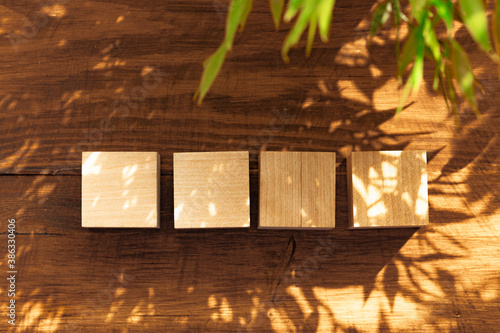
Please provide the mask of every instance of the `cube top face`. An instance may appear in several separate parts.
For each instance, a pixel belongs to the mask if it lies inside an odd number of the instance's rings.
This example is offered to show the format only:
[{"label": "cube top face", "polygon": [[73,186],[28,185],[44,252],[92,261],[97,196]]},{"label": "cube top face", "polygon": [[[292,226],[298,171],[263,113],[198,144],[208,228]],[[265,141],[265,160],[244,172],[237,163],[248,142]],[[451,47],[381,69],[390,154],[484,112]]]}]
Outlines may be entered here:
[{"label": "cube top face", "polygon": [[330,229],[335,227],[335,153],[327,152],[261,152],[259,159],[260,180],[259,221],[259,228],[295,229],[308,228],[319,228]]},{"label": "cube top face", "polygon": [[428,225],[428,201],[426,152],[419,150],[414,151],[390,151],[368,152],[353,152],[347,159],[348,187],[350,221],[349,225],[350,229],[365,228],[417,227]]},{"label": "cube top face", "polygon": [[160,159],[158,153],[154,152],[82,152],[82,227],[126,228],[159,228],[159,181],[160,173],[159,169]]},{"label": "cube top face", "polygon": [[173,157],[174,171],[174,220],[175,228],[241,228],[250,226],[249,160],[248,151],[242,152],[218,152],[174,153]]}]

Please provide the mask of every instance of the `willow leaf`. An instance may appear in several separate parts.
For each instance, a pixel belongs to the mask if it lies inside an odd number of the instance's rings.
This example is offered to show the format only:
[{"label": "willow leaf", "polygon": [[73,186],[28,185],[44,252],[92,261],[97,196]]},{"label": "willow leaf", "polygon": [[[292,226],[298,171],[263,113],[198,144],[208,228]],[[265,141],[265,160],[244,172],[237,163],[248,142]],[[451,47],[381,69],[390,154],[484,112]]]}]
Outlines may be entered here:
[{"label": "willow leaf", "polygon": [[281,52],[282,58],[286,64],[289,60],[288,53],[291,48],[297,44],[299,40],[307,26],[310,20],[313,13],[314,7],[314,1],[308,1],[302,9],[294,25],[290,31],[285,39]]},{"label": "willow leaf", "polygon": [[410,32],[408,37],[406,41],[403,46],[400,56],[398,60],[398,78],[401,82],[401,77],[406,68],[411,62],[414,58],[416,53],[416,47],[415,36],[418,29],[414,28],[410,28]]},{"label": "willow leaf", "polygon": [[400,30],[402,15],[400,8],[400,5],[399,0],[390,0],[393,2],[394,18],[394,24],[396,28],[396,43],[395,48],[396,54],[396,58],[399,62],[400,50]]},{"label": "willow leaf", "polygon": [[429,17],[426,17],[424,21],[423,36],[425,44],[429,49],[435,62],[437,63],[441,63],[441,54],[440,45],[436,35]]},{"label": "willow leaf", "polygon": [[307,42],[305,54],[306,58],[310,56],[315,35],[316,31],[317,23],[317,13],[313,12],[311,15],[309,23],[309,28]]},{"label": "willow leaf", "polygon": [[415,57],[413,68],[411,75],[412,87],[412,94],[418,91],[423,80],[424,56],[424,52],[425,50],[423,36],[422,34],[418,33],[416,36],[417,47],[417,51]]},{"label": "willow leaf", "polygon": [[203,62],[203,71],[199,86],[193,97],[194,99],[198,99],[198,104],[201,104],[208,91],[219,73],[227,53],[232,47],[236,31],[239,27],[243,29],[252,7],[252,0],[232,0],[228,13],[226,21],[225,36],[222,45],[210,56]]},{"label": "willow leaf", "polygon": [[247,19],[252,8],[253,2],[253,0],[245,0],[245,2],[243,10],[241,14],[240,21],[240,32],[242,32],[246,24]]},{"label": "willow leaf", "polygon": [[323,42],[327,42],[329,39],[330,26],[332,20],[335,3],[335,0],[321,0],[317,6],[317,10],[318,24],[320,37]]},{"label": "willow leaf", "polygon": [[[497,3],[495,12],[493,20],[493,34],[496,51],[498,56],[500,56],[500,0],[497,0]],[[500,65],[499,63],[498,72],[499,78],[500,80]]]},{"label": "willow leaf", "polygon": [[213,83],[215,79],[219,73],[225,58],[227,51],[226,44],[222,44],[215,53],[214,53],[205,60],[203,64],[203,68],[204,68],[201,80],[198,88],[194,96],[194,99],[198,99],[198,104],[200,105],[209,89]]},{"label": "willow leaf", "polygon": [[288,7],[284,15],[284,20],[285,22],[289,22],[294,18],[298,11],[303,5],[304,1],[308,1],[306,0],[290,0],[288,4]]},{"label": "willow leaf", "polygon": [[370,30],[370,36],[373,36],[380,30],[381,26],[385,24],[388,20],[392,11],[392,6],[391,2],[387,1],[382,3],[375,9],[373,16],[372,23]]},{"label": "willow leaf", "polygon": [[459,2],[462,12],[462,19],[464,23],[469,31],[472,37],[485,51],[489,52],[492,48],[489,41],[488,26],[487,18],[484,3],[479,0],[460,0]]},{"label": "willow leaf", "polygon": [[475,78],[471,68],[469,60],[467,55],[461,46],[454,40],[452,43],[451,57],[453,68],[454,76],[458,83],[459,87],[461,91],[464,95],[471,105],[475,113],[479,116],[479,112],[477,108],[477,105],[475,97],[475,89],[474,84]]},{"label": "willow leaf", "polygon": [[269,0],[270,9],[272,14],[273,20],[276,29],[278,31],[281,18],[281,16],[283,12],[284,4],[284,0]]},{"label": "willow leaf", "polygon": [[412,17],[416,19],[419,24],[421,23],[425,11],[427,6],[428,0],[410,0]]},{"label": "willow leaf", "polygon": [[252,0],[233,0],[230,6],[226,22],[226,28],[224,42],[226,45],[227,51],[231,49],[235,34],[236,31],[240,25],[244,27],[246,20],[251,8]]},{"label": "willow leaf", "polygon": [[432,3],[436,9],[437,13],[439,16],[444,22],[449,32],[451,32],[452,28],[453,18],[453,9],[454,11],[453,3],[449,0],[433,0]]},{"label": "willow leaf", "polygon": [[424,60],[425,47],[424,43],[423,30],[424,26],[422,23],[418,28],[414,30],[415,32],[413,35],[415,46],[415,58],[413,63],[413,67],[410,75],[407,80],[399,105],[396,111],[397,114],[402,111],[406,98],[410,95],[418,91],[422,82],[423,78]]}]

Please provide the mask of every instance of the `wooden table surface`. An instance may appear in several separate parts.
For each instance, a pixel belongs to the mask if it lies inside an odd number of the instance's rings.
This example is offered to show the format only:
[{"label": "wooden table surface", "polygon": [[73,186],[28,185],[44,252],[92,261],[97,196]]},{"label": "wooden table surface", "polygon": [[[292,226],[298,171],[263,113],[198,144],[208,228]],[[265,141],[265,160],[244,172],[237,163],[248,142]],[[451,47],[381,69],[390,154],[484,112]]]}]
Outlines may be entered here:
[{"label": "wooden table surface", "polygon": [[[463,26],[456,34],[470,55],[483,90],[479,103],[483,118],[477,120],[465,103],[459,107],[462,129],[457,131],[442,98],[432,92],[432,64],[426,63],[426,82],[398,118],[394,113],[398,100],[393,34],[386,28],[367,53],[366,39],[372,0],[350,1],[338,0],[329,44],[316,43],[310,59],[304,59],[304,41],[291,52],[291,64],[283,64],[279,51],[289,25],[275,32],[266,1],[256,1],[244,32],[236,37],[235,45],[209,95],[200,107],[191,101],[202,70],[202,61],[216,49],[223,37],[227,1],[151,0],[56,1],[6,0],[0,3],[0,226],[1,240],[0,331],[161,332],[318,332],[431,331],[495,332],[500,328],[500,136],[500,86],[495,65],[472,44]],[[417,149],[428,150],[430,225],[422,229],[347,230],[346,156],[353,150],[394,150]],[[81,227],[81,151],[157,151],[161,156],[161,228],[157,230],[110,229],[85,229]],[[337,153],[336,228],[331,231],[258,230],[258,151],[329,151]],[[251,228],[244,230],[174,230],[173,225],[172,152],[250,150]],[[16,327],[7,324],[7,219],[16,219]]]}]

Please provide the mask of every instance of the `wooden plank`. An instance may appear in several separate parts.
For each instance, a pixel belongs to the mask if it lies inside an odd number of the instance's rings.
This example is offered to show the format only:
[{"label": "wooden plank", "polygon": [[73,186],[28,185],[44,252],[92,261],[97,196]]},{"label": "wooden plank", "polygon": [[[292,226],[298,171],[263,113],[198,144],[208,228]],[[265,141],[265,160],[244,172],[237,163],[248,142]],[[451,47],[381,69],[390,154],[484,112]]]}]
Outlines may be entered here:
[{"label": "wooden plank", "polygon": [[259,228],[335,228],[335,153],[311,152],[260,152],[260,193]]},{"label": "wooden plank", "polygon": [[95,228],[159,228],[160,183],[160,158],[157,152],[83,152],[82,157],[82,227]]},{"label": "wooden plank", "polygon": [[174,202],[175,228],[238,228],[250,226],[249,156],[248,152],[210,152],[206,153],[174,153]]},{"label": "wooden plank", "polygon": [[347,157],[348,173],[348,187],[350,228],[418,227],[427,225],[429,221],[428,213],[427,160],[425,151],[413,150],[415,151],[393,151],[353,152]]}]

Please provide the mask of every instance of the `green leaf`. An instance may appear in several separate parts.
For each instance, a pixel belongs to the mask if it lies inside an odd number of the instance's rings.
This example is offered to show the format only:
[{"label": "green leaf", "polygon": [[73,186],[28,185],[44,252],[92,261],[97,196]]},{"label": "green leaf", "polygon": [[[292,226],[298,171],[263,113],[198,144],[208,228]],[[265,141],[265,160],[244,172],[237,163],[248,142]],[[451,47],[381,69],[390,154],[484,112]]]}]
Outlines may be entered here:
[{"label": "green leaf", "polygon": [[477,108],[477,105],[475,97],[475,88],[474,84],[475,78],[471,68],[469,60],[467,55],[459,43],[454,40],[452,43],[451,57],[453,68],[454,76],[458,83],[459,87],[461,91],[464,95],[471,105],[474,111],[479,117],[479,112]]},{"label": "green leaf", "polygon": [[395,14],[394,18],[396,26],[399,26],[400,24],[400,20],[402,20],[405,22],[409,22],[409,20],[407,16],[401,11],[401,7],[400,2],[399,0],[391,0],[393,5],[394,14]]},{"label": "green leaf", "polygon": [[439,73],[438,71],[439,85],[441,88],[441,92],[445,100],[446,104],[448,110],[451,110],[447,94],[446,94],[444,82],[443,77],[442,78],[443,73]]},{"label": "green leaf", "polygon": [[309,24],[309,29],[308,33],[307,44],[305,54],[305,55],[307,59],[310,55],[312,48],[316,31],[317,23],[317,16],[316,12],[313,12],[310,19]]},{"label": "green leaf", "polygon": [[284,0],[269,0],[269,3],[272,15],[276,30],[278,31],[281,18],[281,16],[283,12],[284,4]]},{"label": "green leaf", "polygon": [[199,106],[219,73],[228,51],[231,50],[235,34],[239,26],[242,31],[244,27],[249,14],[251,10],[253,1],[251,0],[232,0],[227,16],[224,41],[215,53],[214,53],[205,60],[203,64],[203,71],[199,86],[193,98],[194,100],[198,99],[198,104]]},{"label": "green leaf", "polygon": [[[406,47],[410,41],[410,38],[413,34],[413,38],[415,45],[415,57],[412,70],[410,75],[407,80],[399,105],[396,111],[397,114],[402,111],[406,98],[410,95],[418,91],[422,82],[423,78],[424,58],[424,54],[425,50],[423,33],[424,25],[425,24],[421,24],[418,28],[414,29],[415,33],[410,35],[410,36],[405,44]],[[405,51],[403,50],[403,56]]]},{"label": "green leaf", "polygon": [[459,1],[462,12],[462,19],[464,23],[469,31],[472,37],[484,50],[488,52],[492,49],[489,41],[488,26],[486,13],[484,3],[480,0],[461,0]]},{"label": "green leaf", "polygon": [[[493,23],[493,36],[497,55],[500,56],[500,1],[497,1],[496,9],[494,14]],[[499,78],[500,80],[500,65],[499,63],[498,72]]]},{"label": "green leaf", "polygon": [[424,58],[424,44],[423,37],[420,33],[416,35],[417,45],[417,51],[415,57],[413,68],[411,75],[409,80],[412,82],[412,94],[418,91],[422,82],[423,78]]},{"label": "green leaf", "polygon": [[219,73],[225,58],[227,51],[226,44],[222,44],[215,53],[214,53],[204,61],[203,66],[204,70],[202,76],[199,86],[194,96],[194,99],[198,99],[198,105],[200,105],[205,96],[215,79]]},{"label": "green leaf", "polygon": [[284,20],[286,22],[290,22],[297,13],[300,7],[302,7],[304,0],[290,0],[288,4],[288,7],[286,13],[285,11]]},{"label": "green leaf", "polygon": [[429,49],[432,55],[432,56],[437,63],[441,63],[441,54],[440,45],[436,35],[429,17],[428,16],[424,19],[423,36],[425,44]]},{"label": "green leaf", "polygon": [[436,9],[437,13],[442,20],[444,21],[449,32],[451,32],[452,28],[453,18],[453,13],[454,9],[453,4],[450,0],[433,0],[432,3]]},{"label": "green leaf", "polygon": [[305,2],[304,6],[301,11],[294,25],[285,39],[281,52],[282,58],[285,63],[288,63],[289,61],[288,53],[291,48],[297,44],[302,34],[306,28],[309,22],[314,10],[315,0]]},{"label": "green leaf", "polygon": [[329,33],[335,0],[290,0],[284,16],[284,21],[288,22],[298,13],[298,17],[294,25],[289,32],[283,44],[281,52],[282,57],[285,63],[289,63],[288,53],[291,48],[297,44],[306,28],[309,26],[309,31],[306,49],[306,57],[310,54],[317,26],[319,26],[320,36],[323,42],[327,41],[329,37]]},{"label": "green leaf", "polygon": [[401,82],[401,77],[404,72],[406,68],[411,62],[415,56],[416,52],[416,38],[415,36],[417,32],[417,28],[410,28],[409,36],[403,46],[402,51],[398,60],[398,78]]},{"label": "green leaf", "polygon": [[231,49],[234,38],[235,33],[238,27],[239,26],[244,27],[246,20],[251,9],[252,4],[252,0],[233,0],[230,6],[226,22],[226,28],[224,42],[228,50]]},{"label": "green leaf", "polygon": [[333,15],[333,12],[335,4],[335,0],[321,0],[317,6],[317,12],[319,31],[320,37],[323,42],[328,42],[329,38],[330,27]]},{"label": "green leaf", "polygon": [[433,90],[436,91],[438,90],[439,86],[440,72],[438,66],[436,66],[433,77]]},{"label": "green leaf", "polygon": [[400,5],[399,0],[390,0],[393,2],[394,18],[394,24],[396,28],[396,46],[395,44],[396,58],[399,63],[400,51],[400,31],[402,15],[400,8]]},{"label": "green leaf", "polygon": [[[457,128],[460,127],[456,100],[454,88],[452,80],[452,69],[450,68],[452,65],[450,60],[444,67],[444,76],[446,80],[446,84],[448,89],[448,93],[452,108],[451,111],[454,116]],[[451,53],[450,49],[451,45],[450,43],[444,43],[444,59],[451,59]]]},{"label": "green leaf", "polygon": [[375,9],[373,16],[372,23],[370,31],[370,36],[373,36],[378,32],[382,25],[384,25],[388,20],[392,11],[392,6],[391,2],[387,1],[382,3]]},{"label": "green leaf", "polygon": [[243,10],[241,14],[240,21],[240,32],[242,32],[246,24],[247,19],[252,8],[253,4],[253,0],[245,0],[245,4]]},{"label": "green leaf", "polygon": [[423,17],[426,10],[428,0],[410,0],[412,17],[416,19],[419,24],[421,23]]}]

